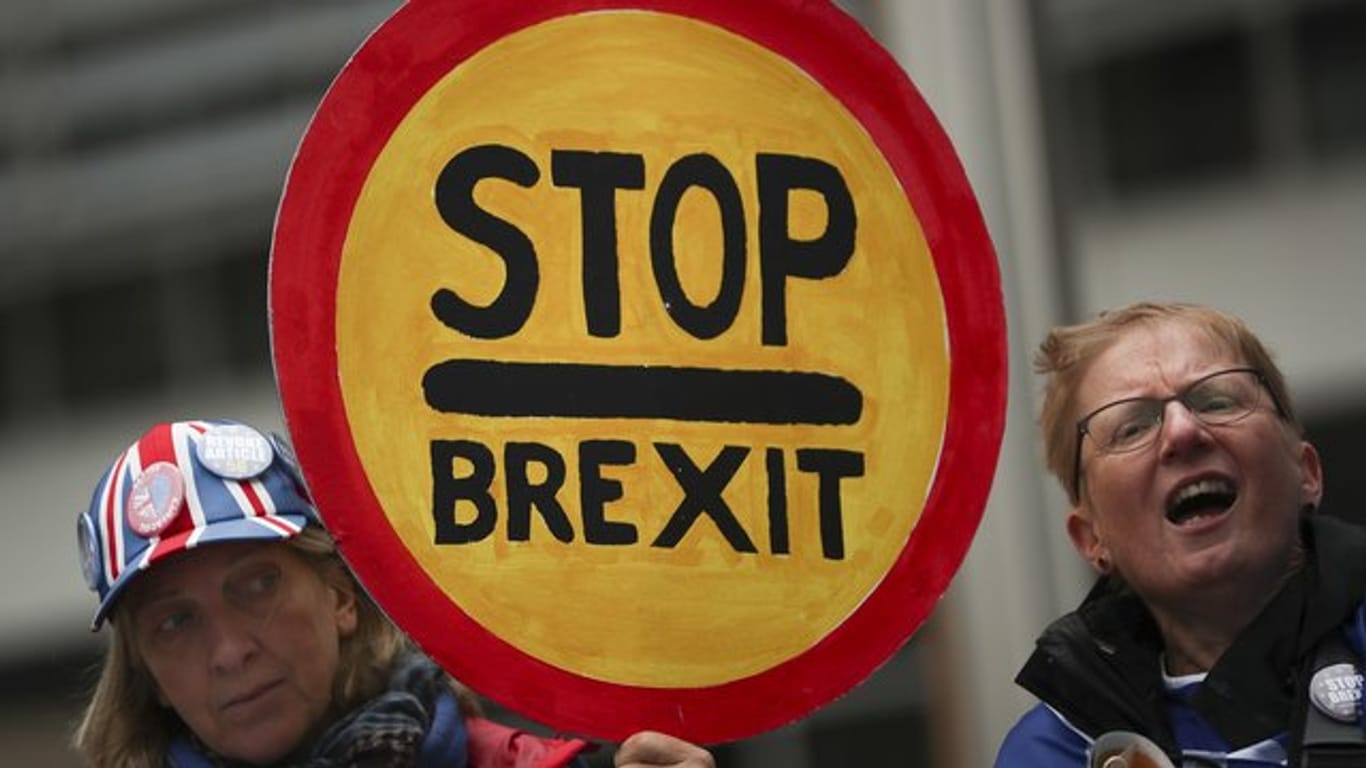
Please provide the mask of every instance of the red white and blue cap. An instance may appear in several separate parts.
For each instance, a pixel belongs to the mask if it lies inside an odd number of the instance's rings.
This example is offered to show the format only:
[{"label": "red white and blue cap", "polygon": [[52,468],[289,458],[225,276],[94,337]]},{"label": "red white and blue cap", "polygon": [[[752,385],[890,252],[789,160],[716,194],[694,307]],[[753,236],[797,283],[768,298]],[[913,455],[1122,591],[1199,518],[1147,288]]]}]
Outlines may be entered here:
[{"label": "red white and blue cap", "polygon": [[167,422],[155,426],[115,459],[96,487],[89,509],[77,519],[77,537],[83,575],[100,600],[91,628],[99,629],[119,595],[137,575],[172,555],[201,546],[229,541],[289,539],[318,519],[287,443],[277,435],[267,436],[247,425],[233,420]]}]

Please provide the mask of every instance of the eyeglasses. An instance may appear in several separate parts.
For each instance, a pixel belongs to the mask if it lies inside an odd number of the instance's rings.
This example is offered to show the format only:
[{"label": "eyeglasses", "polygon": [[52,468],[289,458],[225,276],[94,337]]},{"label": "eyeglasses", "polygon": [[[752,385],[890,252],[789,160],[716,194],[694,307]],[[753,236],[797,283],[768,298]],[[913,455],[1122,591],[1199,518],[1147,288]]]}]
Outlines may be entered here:
[{"label": "eyeglasses", "polygon": [[1075,493],[1080,493],[1082,441],[1088,434],[1099,451],[1106,454],[1119,454],[1135,451],[1151,445],[1160,433],[1167,405],[1174,401],[1180,402],[1193,416],[1205,425],[1229,425],[1246,417],[1262,405],[1263,392],[1270,398],[1277,414],[1284,419],[1285,413],[1260,370],[1248,368],[1234,368],[1209,374],[1191,383],[1181,391],[1169,397],[1139,397],[1122,399],[1102,406],[1080,419],[1076,425],[1077,435],[1072,487]]}]

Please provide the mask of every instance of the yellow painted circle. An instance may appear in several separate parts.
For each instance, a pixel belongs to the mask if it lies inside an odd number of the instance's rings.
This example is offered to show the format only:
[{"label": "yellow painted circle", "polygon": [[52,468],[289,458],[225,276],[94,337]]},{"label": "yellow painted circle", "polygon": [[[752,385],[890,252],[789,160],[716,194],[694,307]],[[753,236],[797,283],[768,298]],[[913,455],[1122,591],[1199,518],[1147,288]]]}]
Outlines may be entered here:
[{"label": "yellow painted circle", "polygon": [[[356,451],[389,521],[414,558],[454,604],[490,631],[534,658],[594,680],[651,687],[703,687],[762,672],[811,648],[858,608],[899,556],[921,511],[937,465],[947,411],[949,365],[943,301],[923,232],[895,176],[865,131],[837,100],[781,56],[709,24],[659,13],[628,11],[563,16],[504,37],[460,64],[432,87],[401,122],[372,167],[350,221],[337,282],[337,370]],[[455,358],[819,372],[844,377],[863,393],[862,418],[847,426],[724,424],[652,419],[499,418],[437,413],[423,400],[422,377],[433,365]],[[703,341],[681,330],[666,312],[650,266],[648,233],[655,190],[672,163],[695,152],[713,154],[734,178],[744,206],[748,260],[739,316],[725,334]],[[839,169],[859,216],[854,255],[838,276],[787,282],[787,345],[761,345],[755,156],[762,152],[817,158]],[[455,154],[482,144],[511,147],[535,161],[541,176],[530,188],[491,178],[476,186],[475,202],[524,233],[536,249],[541,277],[536,303],[525,325],[506,339],[472,339],[440,323],[430,307],[433,294],[444,287],[477,304],[491,302],[503,288],[504,268],[496,253],[447,227],[434,204],[434,181]],[[550,158],[554,150],[632,153],[644,156],[645,189],[616,192],[622,331],[610,339],[587,334],[581,276],[581,193],[552,184]],[[461,545],[435,544],[431,442],[462,439],[486,445],[499,464],[490,489],[501,517],[489,538]],[[650,546],[685,497],[655,444],[676,444],[702,469],[727,445],[748,448],[748,455],[721,495],[758,550],[738,553],[703,514],[674,548]],[[529,541],[508,540],[503,450],[508,442],[543,444],[564,458],[568,476],[558,496],[576,530],[573,542],[558,542],[533,514]],[[579,512],[578,445],[589,440],[620,440],[634,445],[634,463],[604,469],[623,494],[605,506],[606,518],[636,526],[638,544],[612,547],[585,542]],[[673,235],[681,284],[698,305],[715,297],[720,281],[721,226],[715,202],[695,189],[684,195]],[[809,447],[862,453],[865,474],[840,482],[844,556],[825,557],[817,517],[818,477],[797,467],[795,452]],[[771,553],[766,450],[782,450],[787,487],[790,554]],[[826,227],[826,208],[814,192],[792,194],[791,237],[816,238]],[[459,503],[451,513],[463,520],[476,514]]]}]

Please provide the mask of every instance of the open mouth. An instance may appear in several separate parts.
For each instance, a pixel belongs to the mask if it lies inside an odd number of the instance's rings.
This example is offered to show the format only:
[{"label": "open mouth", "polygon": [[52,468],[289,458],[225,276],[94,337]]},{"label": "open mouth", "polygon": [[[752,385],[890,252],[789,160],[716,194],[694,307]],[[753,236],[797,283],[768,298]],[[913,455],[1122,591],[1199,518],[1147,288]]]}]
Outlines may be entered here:
[{"label": "open mouth", "polygon": [[1166,519],[1176,525],[1184,525],[1201,519],[1223,514],[1233,505],[1237,498],[1237,487],[1230,481],[1223,478],[1206,478],[1182,487],[1173,495],[1167,505]]}]

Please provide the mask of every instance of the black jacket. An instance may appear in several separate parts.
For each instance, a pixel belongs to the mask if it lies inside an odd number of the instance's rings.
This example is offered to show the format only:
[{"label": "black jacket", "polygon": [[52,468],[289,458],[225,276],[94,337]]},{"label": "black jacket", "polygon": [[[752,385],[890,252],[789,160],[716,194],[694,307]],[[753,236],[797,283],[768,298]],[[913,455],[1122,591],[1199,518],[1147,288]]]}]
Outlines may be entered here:
[{"label": "black jacket", "polygon": [[[1244,745],[1275,737],[1303,721],[1308,676],[1316,647],[1355,612],[1366,594],[1366,530],[1322,514],[1307,515],[1301,527],[1306,551],[1306,566],[1289,580],[1219,659],[1190,703],[1229,744]],[[1179,753],[1168,719],[1158,657],[1163,647],[1158,627],[1140,599],[1115,579],[1101,578],[1077,610],[1052,623],[1037,641],[1037,647],[1015,681],[1063,715],[1073,725],[1093,737],[1112,730],[1127,730],[1145,734],[1179,762]],[[1291,742],[1291,765],[1297,765],[1298,744]]]}]

